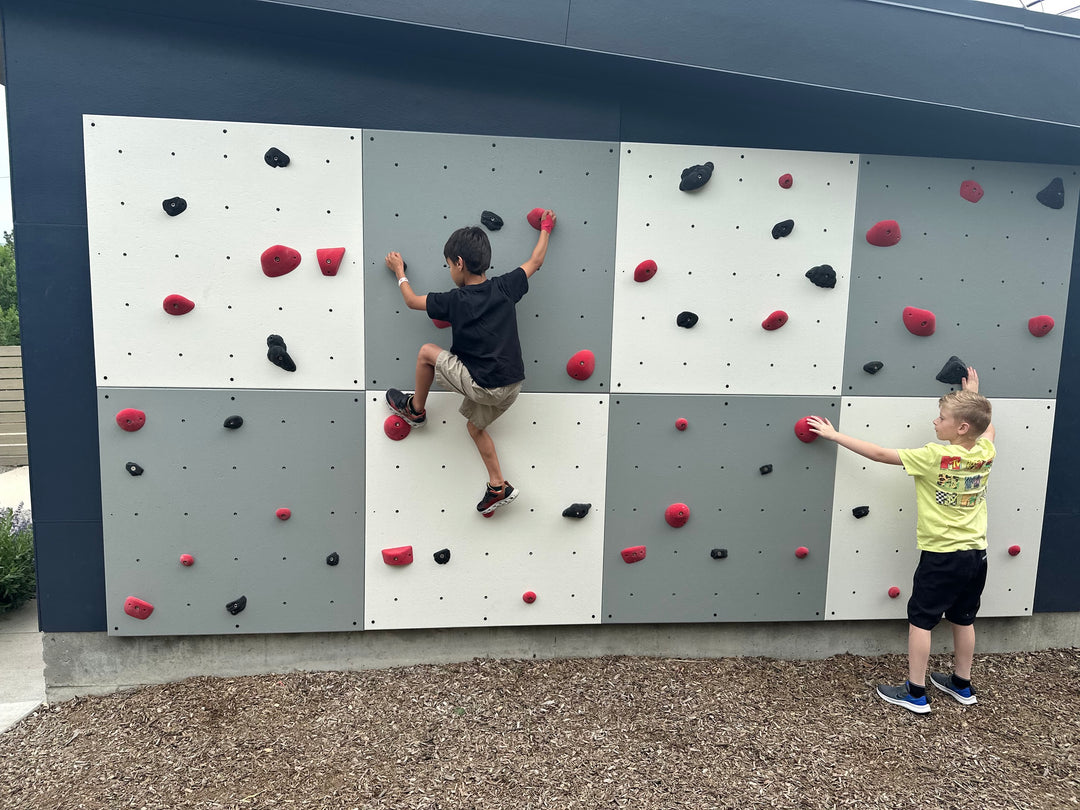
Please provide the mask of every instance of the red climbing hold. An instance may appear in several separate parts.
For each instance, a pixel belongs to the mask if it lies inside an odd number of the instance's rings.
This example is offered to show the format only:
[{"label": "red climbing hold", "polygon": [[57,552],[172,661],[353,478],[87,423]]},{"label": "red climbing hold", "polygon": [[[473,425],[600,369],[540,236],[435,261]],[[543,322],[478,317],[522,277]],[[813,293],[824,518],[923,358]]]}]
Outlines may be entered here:
[{"label": "red climbing hold", "polygon": [[280,277],[290,272],[300,264],[301,256],[299,252],[292,248],[281,245],[274,245],[264,251],[261,255],[261,264],[264,274],[269,277]]},{"label": "red climbing hold", "polygon": [[673,503],[666,508],[665,513],[665,519],[668,524],[675,528],[679,528],[685,525],[688,520],[690,512],[689,507],[683,503]]},{"label": "red climbing hold", "polygon": [[527,215],[527,220],[532,227],[537,230],[541,230],[541,222],[544,212],[544,208],[533,208]]},{"label": "red climbing hold", "polygon": [[980,184],[973,180],[966,180],[961,183],[960,190],[960,196],[969,202],[976,203],[983,197],[984,191]]},{"label": "red climbing hold", "polygon": [[526,591],[522,596],[522,600],[527,604],[531,604],[535,602],[537,597],[535,592],[531,591]]},{"label": "red climbing hold", "polygon": [[433,324],[439,329],[443,329],[451,327],[451,322],[443,320],[437,319],[431,319]]},{"label": "red climbing hold", "polygon": [[1049,333],[1053,328],[1055,324],[1054,320],[1051,316],[1045,315],[1032,317],[1028,323],[1029,332],[1036,337],[1042,337]]},{"label": "red climbing hold", "polygon": [[411,564],[413,561],[413,549],[411,545],[399,547],[382,549],[382,555],[384,563],[391,566],[402,566]]},{"label": "red climbing hold", "polygon": [[1015,556],[1019,555],[1021,551],[1021,547],[1018,545],[1013,545],[1009,547],[1008,552],[1010,556]]},{"label": "red climbing hold", "polygon": [[170,294],[163,301],[163,308],[166,313],[179,316],[191,312],[195,307],[195,303],[183,296],[178,294]]},{"label": "red climbing hold", "polygon": [[653,260],[649,259],[641,262],[635,269],[634,274],[634,278],[636,282],[645,282],[652,278],[657,273],[657,263]]},{"label": "red climbing hold", "polygon": [[688,426],[688,420],[684,418],[678,418],[675,423],[676,429],[680,431],[685,431]]},{"label": "red climbing hold", "polygon": [[595,369],[595,357],[592,351],[588,350],[580,350],[571,357],[567,364],[566,369],[569,376],[577,380],[586,380],[592,375]]},{"label": "red climbing hold", "polygon": [[804,558],[809,555],[809,550],[806,546],[801,546],[796,549],[795,554],[800,560]]},{"label": "red climbing hold", "polygon": [[794,430],[795,434],[801,442],[809,443],[814,441],[818,437],[817,434],[811,431],[807,422],[808,417],[802,417],[795,423]]},{"label": "red climbing hold", "polygon": [[116,421],[120,428],[126,431],[131,432],[140,430],[145,424],[146,420],[146,416],[144,412],[140,410],[132,408],[126,408],[117,413],[116,417]]},{"label": "red climbing hold", "polygon": [[391,439],[395,441],[399,441],[407,437],[411,431],[411,426],[403,419],[395,414],[387,417],[384,422],[384,433]]},{"label": "red climbing hold", "polygon": [[345,251],[344,247],[337,248],[327,248],[317,249],[317,258],[320,269],[324,276],[336,276]]},{"label": "red climbing hold", "polygon": [[771,313],[762,323],[762,328],[768,331],[773,331],[782,327],[788,320],[788,316],[786,311],[778,310]]},{"label": "red climbing hold", "polygon": [[124,612],[135,619],[144,620],[148,618],[154,610],[153,605],[143,600],[133,596],[129,596],[124,603]]},{"label": "red climbing hold", "polygon": [[786,173],[779,177],[778,182],[780,187],[784,189],[790,189],[793,185],[793,178],[790,173]]},{"label": "red climbing hold", "polygon": [[888,590],[888,596],[894,599],[900,596],[901,591],[899,587],[895,586],[891,586]]},{"label": "red climbing hold", "polygon": [[899,224],[893,220],[885,220],[877,223],[866,232],[866,239],[870,244],[881,247],[887,247],[895,245],[900,241],[901,237]]},{"label": "red climbing hold", "polygon": [[902,315],[903,322],[908,331],[917,336],[929,336],[934,334],[936,327],[936,318],[934,314],[928,310],[921,309],[909,306],[904,309]]},{"label": "red climbing hold", "polygon": [[281,507],[276,510],[276,516],[279,520],[286,521],[290,519],[291,515],[291,510],[285,507]]},{"label": "red climbing hold", "polygon": [[180,563],[185,567],[189,567],[193,565],[196,559],[190,554],[182,554],[179,559]]},{"label": "red climbing hold", "polygon": [[646,546],[640,545],[631,547],[625,548],[620,552],[623,559],[627,564],[633,564],[646,558]]}]

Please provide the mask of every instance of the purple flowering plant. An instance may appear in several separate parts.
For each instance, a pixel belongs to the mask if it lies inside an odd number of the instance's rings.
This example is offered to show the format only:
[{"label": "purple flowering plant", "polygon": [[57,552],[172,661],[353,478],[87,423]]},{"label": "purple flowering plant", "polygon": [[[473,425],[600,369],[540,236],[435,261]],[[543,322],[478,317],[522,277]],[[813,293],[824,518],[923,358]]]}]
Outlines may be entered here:
[{"label": "purple flowering plant", "polygon": [[15,508],[0,508],[0,613],[16,609],[35,595],[36,586],[33,530],[31,512],[21,503]]}]

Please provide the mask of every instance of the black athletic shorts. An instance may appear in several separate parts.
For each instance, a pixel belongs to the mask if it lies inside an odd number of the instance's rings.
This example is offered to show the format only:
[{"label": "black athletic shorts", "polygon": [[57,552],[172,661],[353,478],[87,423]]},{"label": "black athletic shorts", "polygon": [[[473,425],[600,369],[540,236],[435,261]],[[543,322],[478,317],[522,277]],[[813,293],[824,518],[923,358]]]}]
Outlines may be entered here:
[{"label": "black athletic shorts", "polygon": [[965,626],[973,623],[980,604],[987,573],[987,550],[967,550],[941,553],[923,550],[914,575],[912,593],[908,603],[908,617],[911,625],[930,631],[939,623],[942,615],[953,624]]}]

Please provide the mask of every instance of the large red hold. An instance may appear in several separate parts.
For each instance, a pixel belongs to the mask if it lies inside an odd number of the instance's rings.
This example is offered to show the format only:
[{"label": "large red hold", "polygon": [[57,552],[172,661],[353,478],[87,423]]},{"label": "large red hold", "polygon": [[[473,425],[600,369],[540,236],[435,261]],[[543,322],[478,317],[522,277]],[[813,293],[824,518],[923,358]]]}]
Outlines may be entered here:
[{"label": "large red hold", "polygon": [[895,246],[901,239],[900,225],[894,220],[885,220],[877,223],[868,230],[866,234],[866,238],[867,242],[875,246],[884,247]]},{"label": "large red hold", "polygon": [[780,328],[786,324],[789,318],[788,314],[782,310],[778,310],[771,313],[762,323],[762,328],[768,331],[774,331]]},{"label": "large red hold", "polygon": [[391,566],[402,566],[411,564],[413,561],[413,547],[410,545],[399,547],[382,549],[382,555],[384,563]]},{"label": "large red hold", "polygon": [[631,547],[625,548],[620,552],[623,559],[627,564],[633,564],[646,558],[646,546],[640,545]]},{"label": "large red hold", "polygon": [[931,311],[908,306],[904,309],[902,315],[903,322],[908,331],[917,336],[921,336],[926,337],[934,334],[936,327],[936,317]]},{"label": "large red hold", "polygon": [[805,443],[809,443],[814,441],[818,438],[817,434],[810,430],[809,426],[807,421],[809,417],[802,417],[794,424],[794,431],[799,440]]},{"label": "large red hold", "polygon": [[685,525],[689,518],[690,512],[688,505],[681,503],[673,503],[666,508],[665,513],[665,519],[668,524],[674,528],[679,528]]},{"label": "large red hold", "polygon": [[541,230],[541,224],[545,209],[541,208],[533,208],[526,216],[528,223],[529,221],[530,226],[537,230]]},{"label": "large red hold", "polygon": [[591,350],[580,350],[573,355],[567,363],[566,369],[569,376],[577,380],[585,380],[589,378],[595,370],[595,356]]},{"label": "large red hold", "polygon": [[393,413],[384,420],[384,432],[391,440],[398,441],[405,439],[411,432],[411,427],[403,418]]},{"label": "large red hold", "polygon": [[635,269],[634,274],[634,278],[636,282],[645,282],[652,278],[656,273],[658,268],[656,262],[650,258],[641,262]]},{"label": "large red hold", "polygon": [[154,606],[143,600],[133,596],[129,596],[125,601],[124,606],[124,612],[135,619],[144,620],[148,618],[154,610]]},{"label": "large red hold", "polygon": [[263,273],[269,277],[280,277],[292,271],[300,264],[301,256],[299,252],[292,248],[281,245],[273,245],[261,254],[261,264]]},{"label": "large red hold", "polygon": [[169,294],[163,301],[163,308],[166,313],[177,316],[189,313],[195,308],[195,303],[189,299],[179,294]]},{"label": "large red hold", "polygon": [[1042,337],[1049,333],[1054,328],[1055,322],[1051,316],[1046,315],[1042,315],[1031,318],[1028,323],[1029,332],[1036,337]]},{"label": "large red hold", "polygon": [[126,408],[117,413],[116,417],[116,421],[119,427],[124,430],[130,432],[138,431],[145,425],[146,419],[146,415],[143,411],[132,408]]},{"label": "large red hold", "polygon": [[972,203],[976,203],[980,201],[984,194],[984,190],[978,182],[973,180],[966,180],[961,183],[960,190],[960,196],[964,199]]},{"label": "large red hold", "polygon": [[317,260],[321,271],[324,276],[336,276],[345,251],[344,247],[326,248],[317,249]]}]

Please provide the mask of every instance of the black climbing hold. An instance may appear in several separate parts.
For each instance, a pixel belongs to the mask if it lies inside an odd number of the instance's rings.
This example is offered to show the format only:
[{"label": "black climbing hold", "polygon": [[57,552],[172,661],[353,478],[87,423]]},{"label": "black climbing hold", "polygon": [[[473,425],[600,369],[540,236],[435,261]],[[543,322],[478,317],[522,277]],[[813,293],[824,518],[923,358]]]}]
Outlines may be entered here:
[{"label": "black climbing hold", "polygon": [[723,548],[715,548],[711,550],[710,555],[712,559],[726,559],[728,555],[728,550]]},{"label": "black climbing hold", "polygon": [[481,223],[487,228],[492,231],[498,231],[503,227],[504,223],[503,219],[497,214],[487,210],[483,210],[481,216]]},{"label": "black climbing hold", "polygon": [[185,199],[181,197],[174,197],[163,201],[162,206],[164,211],[170,216],[176,216],[184,212],[187,207],[187,203]]},{"label": "black climbing hold", "polygon": [[576,518],[584,518],[588,513],[591,507],[591,503],[574,503],[562,511],[562,516]]},{"label": "black climbing hold", "polygon": [[680,191],[692,191],[700,188],[706,184],[711,178],[714,169],[714,165],[711,161],[701,165],[694,165],[683,170],[681,174],[681,181],[679,187]]},{"label": "black climbing hold", "polygon": [[242,595],[239,598],[227,604],[226,609],[231,615],[236,615],[243,611],[246,608],[247,602],[246,596]]},{"label": "black climbing hold", "polygon": [[340,558],[338,553],[334,552],[327,556],[326,560],[326,564],[330,566],[335,566],[339,564]]},{"label": "black climbing hold", "polygon": [[870,510],[869,506],[860,506],[853,508],[852,512],[855,518],[862,518],[868,515]]},{"label": "black climbing hold", "polygon": [[962,381],[967,375],[967,366],[958,356],[951,356],[936,376],[936,380],[945,384],[954,385],[961,385]]},{"label": "black climbing hold", "polygon": [[695,313],[687,311],[679,313],[676,320],[677,325],[680,327],[689,329],[696,325],[699,319]]},{"label": "black climbing hold", "polygon": [[436,563],[443,565],[447,564],[451,557],[451,553],[449,549],[443,549],[434,553],[433,557]]},{"label": "black climbing hold", "polygon": [[837,278],[834,269],[829,265],[826,264],[813,267],[804,275],[817,286],[824,288],[831,288],[835,287]]},{"label": "black climbing hold", "polygon": [[792,233],[795,224],[793,220],[789,219],[778,223],[772,228],[772,235],[774,239],[786,237]]},{"label": "black climbing hold", "polygon": [[765,464],[759,468],[760,475],[765,475],[770,474],[773,470],[773,465],[769,464]]},{"label": "black climbing hold", "polygon": [[128,473],[133,476],[139,476],[143,474],[144,470],[140,465],[132,461],[126,463],[125,467]]},{"label": "black climbing hold", "polygon": [[267,164],[272,167],[285,167],[289,165],[290,159],[288,155],[275,147],[271,147],[264,155],[264,159]]},{"label": "black climbing hold", "polygon": [[242,417],[238,415],[231,415],[224,420],[223,427],[234,430],[239,428],[243,425],[244,421]]},{"label": "black climbing hold", "polygon": [[286,371],[292,372],[296,372],[296,365],[287,352],[284,340],[278,335],[273,334],[267,337],[268,350],[267,357],[273,363]]},{"label": "black climbing hold", "polygon": [[873,361],[866,363],[863,367],[864,372],[874,375],[884,367],[884,363],[880,361]]},{"label": "black climbing hold", "polygon": [[1064,207],[1064,187],[1062,178],[1056,176],[1046,187],[1037,193],[1036,198],[1040,203],[1052,209],[1060,209]]},{"label": "black climbing hold", "polygon": [[268,347],[277,346],[284,348],[287,347],[282,337],[275,334],[270,334],[267,339],[267,343]]}]

